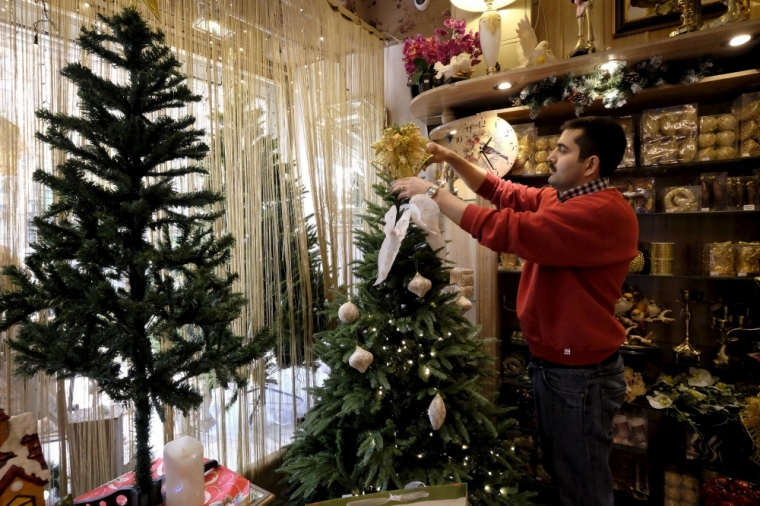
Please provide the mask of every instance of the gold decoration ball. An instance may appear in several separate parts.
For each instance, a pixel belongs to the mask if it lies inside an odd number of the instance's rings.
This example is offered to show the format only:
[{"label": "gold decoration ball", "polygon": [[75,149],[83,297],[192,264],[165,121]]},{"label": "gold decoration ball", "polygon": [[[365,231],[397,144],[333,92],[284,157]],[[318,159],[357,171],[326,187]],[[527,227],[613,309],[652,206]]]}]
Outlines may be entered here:
[{"label": "gold decoration ball", "polygon": [[729,114],[725,114],[717,117],[717,122],[718,130],[723,131],[728,131],[726,130],[734,131],[737,126],[737,119],[733,115]]},{"label": "gold decoration ball", "polygon": [[359,316],[359,309],[353,302],[349,301],[340,306],[338,313],[338,316],[341,322],[348,324],[355,322]]},{"label": "gold decoration ball", "polygon": [[714,146],[716,141],[716,135],[712,133],[704,133],[700,134],[698,140],[700,148],[706,148]]},{"label": "gold decoration ball", "polygon": [[676,134],[678,127],[678,123],[666,118],[666,119],[661,120],[660,125],[660,132],[667,136],[671,136]]},{"label": "gold decoration ball", "polygon": [[690,108],[683,112],[680,117],[680,122],[687,124],[696,125],[698,119],[698,115],[696,109]]},{"label": "gold decoration ball", "polygon": [[697,158],[698,161],[710,161],[714,160],[716,156],[716,150],[712,147],[708,147],[706,148],[700,149]]},{"label": "gold decoration ball", "polygon": [[732,146],[736,138],[735,132],[731,131],[721,131],[716,134],[716,141],[719,146]]},{"label": "gold decoration ball", "polygon": [[739,119],[743,121],[749,119],[753,118],[756,114],[760,113],[760,101],[753,101],[742,108],[739,114]]},{"label": "gold decoration ball", "polygon": [[690,138],[683,142],[683,143],[679,149],[679,160],[684,162],[688,162],[693,161],[697,153],[697,148],[695,140]]},{"label": "gold decoration ball", "polygon": [[702,116],[699,121],[699,127],[700,133],[709,133],[714,131],[717,127],[717,121],[715,117],[711,116]]},{"label": "gold decoration ball", "polygon": [[550,168],[548,164],[549,163],[539,163],[535,168],[535,174],[549,174],[550,172]]},{"label": "gold decoration ball", "polygon": [[548,140],[548,144],[549,150],[553,150],[557,147],[559,140],[559,136],[554,135],[556,136],[550,136]]},{"label": "gold decoration ball", "polygon": [[642,122],[642,126],[645,133],[649,136],[654,136],[658,135],[660,127],[660,122],[658,118],[650,115],[645,115]]},{"label": "gold decoration ball", "polygon": [[538,137],[535,143],[535,147],[537,151],[545,151],[549,149],[549,138],[547,137]]},{"label": "gold decoration ball", "polygon": [[757,134],[758,130],[758,123],[753,120],[746,120],[742,125],[740,133],[740,140],[744,141],[745,140]]},{"label": "gold decoration ball", "polygon": [[722,160],[733,159],[736,155],[736,151],[733,147],[729,146],[720,146],[716,151],[716,160]]},{"label": "gold decoration ball", "polygon": [[760,145],[755,140],[751,139],[743,140],[741,146],[741,151],[742,155],[749,156],[760,156]]},{"label": "gold decoration ball", "polygon": [[534,158],[537,163],[543,163],[547,161],[549,154],[550,153],[546,150],[540,150],[535,153]]}]

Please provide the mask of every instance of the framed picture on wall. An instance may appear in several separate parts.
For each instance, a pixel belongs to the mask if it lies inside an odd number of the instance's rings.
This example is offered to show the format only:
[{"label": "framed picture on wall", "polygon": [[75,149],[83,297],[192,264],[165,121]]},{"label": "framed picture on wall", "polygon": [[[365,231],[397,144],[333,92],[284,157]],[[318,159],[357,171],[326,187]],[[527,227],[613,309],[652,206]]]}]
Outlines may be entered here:
[{"label": "framed picture on wall", "polygon": [[[614,0],[615,10],[615,28],[614,37],[618,37],[665,27],[678,25],[680,21],[680,13],[675,10],[676,0]],[[704,18],[722,15],[726,10],[726,6],[719,0],[702,0],[702,14]]]}]

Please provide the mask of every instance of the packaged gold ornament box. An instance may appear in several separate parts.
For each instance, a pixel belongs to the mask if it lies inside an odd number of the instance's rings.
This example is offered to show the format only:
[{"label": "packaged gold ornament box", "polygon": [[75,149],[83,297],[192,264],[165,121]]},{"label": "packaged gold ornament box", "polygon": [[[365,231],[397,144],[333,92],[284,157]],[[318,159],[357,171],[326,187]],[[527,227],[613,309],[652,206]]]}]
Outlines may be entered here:
[{"label": "packaged gold ornament box", "polygon": [[698,116],[696,104],[687,104],[680,106],[647,110],[642,114],[640,128],[640,138],[641,142],[640,155],[641,165],[646,166],[652,165],[693,162],[697,155]]}]

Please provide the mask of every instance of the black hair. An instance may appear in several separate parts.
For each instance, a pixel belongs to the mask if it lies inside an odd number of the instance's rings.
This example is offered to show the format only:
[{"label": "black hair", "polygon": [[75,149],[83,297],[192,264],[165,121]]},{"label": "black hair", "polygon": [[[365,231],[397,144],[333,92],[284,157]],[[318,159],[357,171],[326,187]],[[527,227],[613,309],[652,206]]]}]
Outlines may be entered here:
[{"label": "black hair", "polygon": [[627,144],[625,133],[619,123],[607,117],[581,117],[567,121],[561,126],[561,131],[572,130],[577,130],[581,132],[574,141],[580,148],[579,161],[583,161],[592,156],[598,156],[600,163],[599,176],[603,178],[610,177],[622,160]]}]

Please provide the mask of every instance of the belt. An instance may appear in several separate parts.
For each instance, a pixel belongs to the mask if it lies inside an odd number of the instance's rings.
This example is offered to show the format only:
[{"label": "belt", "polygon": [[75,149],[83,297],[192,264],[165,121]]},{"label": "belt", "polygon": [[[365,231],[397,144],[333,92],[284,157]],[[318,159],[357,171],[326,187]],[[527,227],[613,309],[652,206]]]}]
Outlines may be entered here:
[{"label": "belt", "polygon": [[531,360],[535,365],[546,368],[573,369],[591,369],[616,363],[620,355],[619,351],[617,351],[599,363],[583,365],[573,365],[561,364],[542,359],[531,355]]}]

